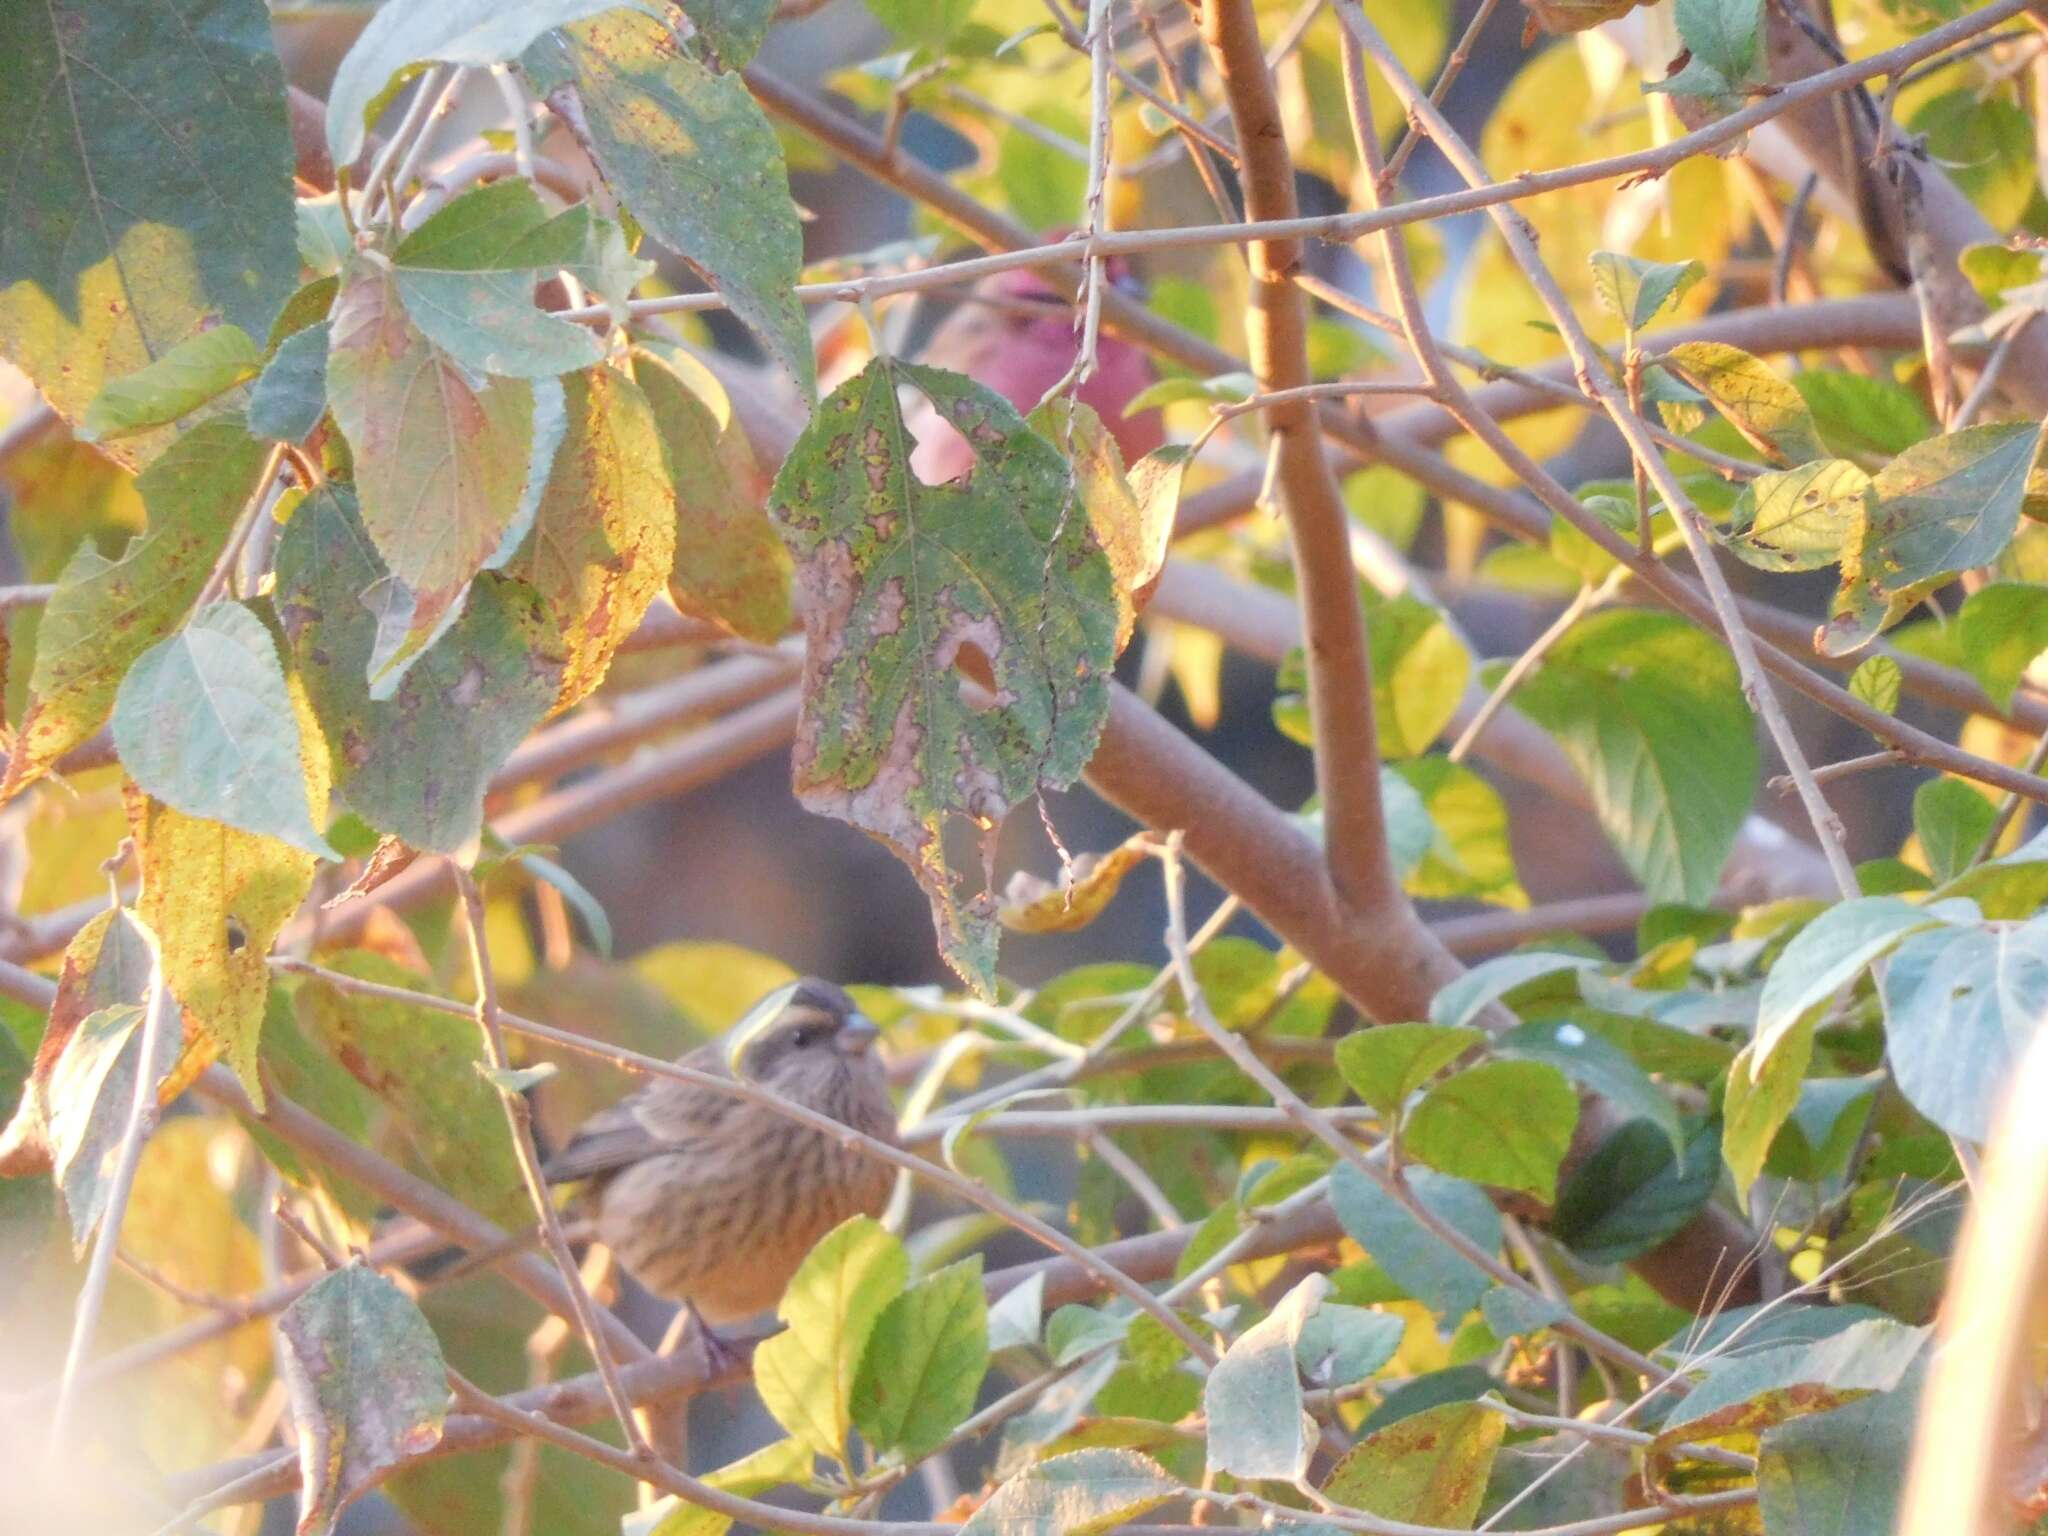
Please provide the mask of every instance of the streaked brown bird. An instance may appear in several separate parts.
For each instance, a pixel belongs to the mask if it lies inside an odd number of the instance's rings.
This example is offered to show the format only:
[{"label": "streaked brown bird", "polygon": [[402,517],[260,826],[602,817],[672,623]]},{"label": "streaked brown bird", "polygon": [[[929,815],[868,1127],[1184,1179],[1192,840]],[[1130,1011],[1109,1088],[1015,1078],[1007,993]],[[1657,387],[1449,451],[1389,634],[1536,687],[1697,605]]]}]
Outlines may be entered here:
[{"label": "streaked brown bird", "polygon": [[[615,1105],[590,1117],[542,1171],[550,1183],[587,1182],[583,1199],[594,1218],[598,1237],[649,1291],[682,1303],[704,1326],[739,1321],[773,1307],[809,1250],[826,1232],[856,1214],[879,1215],[895,1181],[892,1166],[825,1133],[706,1086],[654,1078]],[[807,977],[764,998],[725,1035],[680,1058],[679,1064],[721,1077],[743,1077],[790,1101],[893,1145],[896,1125],[882,1064],[872,1049],[877,1029],[841,987]]]}]

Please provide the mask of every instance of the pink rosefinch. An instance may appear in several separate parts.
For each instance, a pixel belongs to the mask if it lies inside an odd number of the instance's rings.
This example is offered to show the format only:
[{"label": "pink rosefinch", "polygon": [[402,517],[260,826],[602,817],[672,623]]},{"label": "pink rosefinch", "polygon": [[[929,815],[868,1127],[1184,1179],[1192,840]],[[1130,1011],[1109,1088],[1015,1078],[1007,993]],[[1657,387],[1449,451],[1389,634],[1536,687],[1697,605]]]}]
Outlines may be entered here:
[{"label": "pink rosefinch", "polygon": [[[934,332],[919,361],[965,374],[997,392],[1021,412],[1028,414],[1073,365],[1080,345],[1079,313],[1036,270],[1014,269],[983,280],[974,291],[1001,303],[964,302]],[[1165,436],[1159,412],[1153,409],[1126,420],[1123,409],[1156,378],[1148,356],[1132,344],[1105,333],[1099,337],[1096,368],[1077,396],[1096,411],[1119,444],[1127,464],[1162,445]],[[965,441],[921,400],[908,421],[918,444],[911,461],[914,472],[927,483],[942,483],[967,471],[974,461]],[[1126,264],[1112,258],[1105,276],[1120,287],[1129,281]]]},{"label": "pink rosefinch", "polygon": [[[826,1232],[856,1214],[879,1215],[895,1179],[889,1164],[755,1104],[701,1086],[656,1078],[585,1122],[543,1171],[549,1182],[585,1181],[598,1237],[650,1292],[682,1302],[703,1325],[736,1322],[774,1306],[809,1250]],[[882,1065],[871,1048],[877,1031],[848,995],[830,982],[807,978],[764,1000],[726,1035],[680,1058],[680,1064],[722,1077],[743,1076],[789,1100],[893,1145],[897,1129]]]}]

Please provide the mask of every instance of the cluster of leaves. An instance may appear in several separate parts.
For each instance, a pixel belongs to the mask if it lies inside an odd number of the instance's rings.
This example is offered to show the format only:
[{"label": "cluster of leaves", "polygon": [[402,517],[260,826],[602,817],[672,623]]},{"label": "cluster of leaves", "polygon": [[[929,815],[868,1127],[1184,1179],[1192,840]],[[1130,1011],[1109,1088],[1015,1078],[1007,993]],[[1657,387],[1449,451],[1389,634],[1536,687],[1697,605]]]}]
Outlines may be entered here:
[{"label": "cluster of leaves", "polygon": [[[1563,934],[1473,968],[1421,1018],[1348,1031],[1335,986],[1289,951],[1226,935],[1189,957],[1197,1000],[1136,964],[1086,966],[1024,993],[998,977],[998,928],[1065,932],[1101,913],[1153,849],[1140,839],[997,897],[994,837],[1012,808],[1076,781],[1099,742],[1115,666],[1163,563],[1188,452],[1124,462],[1109,426],[1078,402],[1023,409],[966,376],[875,351],[821,399],[786,146],[745,83],[774,6],[691,0],[680,11],[569,0],[385,5],[341,61],[323,124],[342,189],[294,199],[284,83],[260,0],[221,0],[195,30],[173,8],[127,0],[0,19],[0,86],[55,107],[0,140],[25,170],[0,190],[0,349],[60,412],[66,429],[9,457],[10,531],[47,600],[9,615],[6,802],[34,817],[35,909],[97,890],[98,860],[130,837],[138,889],[71,937],[47,1015],[10,1014],[0,1039],[1,1171],[0,1220],[54,1291],[70,1279],[36,1244],[61,1193],[75,1250],[104,1224],[135,1103],[178,1098],[213,1061],[509,1230],[532,1220],[497,1089],[538,1083],[538,1068],[490,1078],[471,1022],[398,995],[461,992],[445,922],[386,923],[322,964],[385,994],[274,977],[269,960],[329,865],[365,860],[373,880],[417,851],[553,881],[600,935],[603,912],[539,852],[491,845],[485,796],[522,741],[606,688],[623,645],[659,598],[732,638],[775,644],[800,613],[807,647],[794,769],[800,799],[889,845],[929,894],[941,951],[980,999],[866,994],[897,1055],[929,1052],[905,1124],[1009,1202],[1038,1186],[1002,1140],[1007,1073],[1044,1074],[1074,1110],[1157,1111],[1085,1147],[1066,1224],[1090,1245],[1127,1231],[1130,1159],[1152,1208],[1192,1227],[1164,1303],[1219,1348],[1212,1365],[1127,1300],[1046,1307],[1044,1276],[982,1274],[993,1219],[939,1220],[905,1240],[862,1218],[827,1236],[791,1285],[754,1379],[784,1437],[707,1476],[731,1494],[800,1488],[861,1511],[967,1430],[992,1374],[1037,1388],[1003,1423],[971,1536],[1087,1534],[1199,1492],[1252,1496],[1277,1527],[1348,1511],[1445,1529],[1534,1527],[1739,1489],[1773,1536],[1834,1536],[1890,1520],[1956,1219],[1956,1145],[1986,1140],[2002,1088],[2048,1006],[2048,835],[2020,843],[1991,799],[1958,778],[1923,784],[1901,856],[1865,861],[1854,898],[1713,907],[1762,770],[1750,704],[1727,648],[1673,613],[1615,605],[1621,567],[1568,523],[1542,548],[1483,548],[1464,508],[1438,508],[1446,563],[1460,579],[1579,604],[1534,659],[1481,657],[1448,611],[1413,593],[1365,595],[1387,840],[1410,897],[1528,907],[1503,796],[1445,737],[1473,685],[1502,690],[1570,759],[1620,860],[1653,902],[1627,962]],[[1837,569],[1822,654],[1872,652],[1850,686],[1883,715],[1901,707],[1897,645],[1965,669],[2006,710],[2048,643],[2036,420],[1941,428],[1919,371],[1784,370],[1725,343],[1659,344],[1659,321],[1701,313],[1739,233],[1720,166],[1677,169],[1658,220],[1591,186],[1530,205],[1570,299],[1615,321],[1620,377],[1680,442],[1671,463],[1723,548],[1768,577]],[[523,1382],[532,1322],[485,1276],[411,1292],[358,1258],[284,1309],[274,1353],[253,1323],[191,1358],[195,1371],[284,1386],[297,1436],[303,1530],[380,1485],[426,1530],[488,1524],[501,1468],[479,1456],[439,1461],[450,1366],[498,1391]],[[1037,227],[1083,213],[1086,64],[1036,6],[872,0],[893,51],[834,79],[856,102],[985,134],[988,102],[1040,130],[1001,132],[957,184]],[[254,1289],[253,1150],[352,1243],[370,1239],[384,1198],[254,1117],[189,1113],[154,1135],[121,1241],[178,1292],[121,1283],[137,1334],[178,1314],[167,1297]],[[549,970],[531,963],[510,878],[491,907],[500,986],[530,1010],[659,1054],[718,1029],[788,973],[770,959],[700,945]],[[406,179],[407,142],[372,138],[402,86],[437,66],[500,70],[574,135],[599,184],[566,207],[518,175],[473,187]],[[1901,90],[1896,107],[1999,232],[2048,230],[2020,85],[1963,63]],[[717,376],[634,304],[662,287],[658,257],[716,290],[807,418],[781,465],[758,465]],[[1627,1270],[1707,1212],[1746,1217],[1824,1307],[1678,1311]],[[1650,143],[1649,122],[1557,112],[1592,93],[1588,56],[1564,47],[1531,58],[1488,125],[1492,163],[1559,165]],[[1693,124],[1738,109],[1763,83],[1759,0],[1678,0],[1679,62],[1645,87]],[[1490,238],[1460,268],[1458,340],[1483,362],[1536,363],[1554,349]],[[1274,1059],[1313,1114],[1339,1110],[1358,1159],[1336,1157],[1308,1126],[1222,1131],[1201,1116],[1269,1102],[1195,1025],[1203,1011]],[[1324,17],[1281,76],[1308,172],[1346,183],[1338,32]],[[1635,1433],[1584,1434],[1539,1413],[1585,1358],[1622,1366],[1646,1354],[1672,1383],[1604,1406]],[[1155,316],[1210,344],[1237,340],[1244,272],[1222,263],[1154,284]],[[536,1529],[616,1529],[625,1481],[549,1448]],[[1966,255],[1995,341],[2043,308],[2041,254],[2021,240]],[[1360,529],[1411,553],[1427,511],[1420,487],[1377,467],[1345,483]],[[1659,553],[1678,541],[1672,512],[1629,479],[1578,485],[1588,514]],[[1173,375],[1128,404],[1210,432],[1256,379]],[[1189,626],[1147,634],[1197,719],[1216,711],[1221,643]],[[225,1453],[244,1415],[216,1393],[204,1422],[152,1413],[146,1448],[169,1462]],[[1273,594],[1292,587],[1265,530],[1188,546]],[[1331,1216],[1307,1275],[1246,1252],[1281,1214]],[[1419,73],[1447,51],[1445,7],[1374,4]],[[972,474],[929,485],[911,467],[917,409],[970,445]],[[1318,379],[1365,372],[1377,346],[1327,314],[1309,336]],[[626,1519],[640,1536],[719,1536],[724,1518],[670,1499]],[[1273,727],[1313,749],[1301,653],[1277,670]],[[541,1114],[567,1125],[619,1085],[563,1072],[543,1089]],[[1541,26],[1577,31],[1633,9],[1629,0],[1540,0]],[[1169,118],[1130,95],[1109,124],[1117,143],[1170,144]],[[58,780],[105,735],[118,770],[57,811]],[[1515,424],[1532,451],[1577,435],[1569,410]],[[1512,1244],[1501,1206],[1547,1212],[1539,1248]],[[1946,622],[1908,620],[1961,576],[1970,590]],[[1619,1117],[1573,1160],[1588,1096]],[[1939,18],[1869,13],[1877,39]],[[890,266],[910,245],[832,269]]]}]

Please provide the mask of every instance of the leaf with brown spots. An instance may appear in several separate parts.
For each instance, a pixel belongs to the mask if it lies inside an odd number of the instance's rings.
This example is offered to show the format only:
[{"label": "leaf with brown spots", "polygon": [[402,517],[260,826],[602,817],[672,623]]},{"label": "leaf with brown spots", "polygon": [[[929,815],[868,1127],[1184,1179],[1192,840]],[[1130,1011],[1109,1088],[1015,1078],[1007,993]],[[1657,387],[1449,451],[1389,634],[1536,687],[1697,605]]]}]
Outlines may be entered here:
[{"label": "leaf with brown spots", "polygon": [[418,848],[453,853],[472,843],[482,827],[482,799],[489,779],[559,697],[565,664],[560,633],[536,591],[522,582],[490,573],[474,580],[464,610],[439,641],[404,674],[390,700],[373,700],[364,679],[378,624],[359,597],[385,575],[346,488],[331,485],[302,504],[279,542],[275,602],[302,683],[331,755],[334,792],[373,826]]},{"label": "leaf with brown spots", "polygon": [[674,556],[668,584],[671,599],[679,611],[717,624],[741,638],[768,644],[779,640],[792,625],[791,559],[760,501],[758,474],[749,448],[714,377],[685,358],[674,364],[645,352],[635,352],[636,376],[652,407],[665,451],[673,490]]},{"label": "leaf with brown spots", "polygon": [[[498,1091],[480,1075],[481,1042],[475,1021],[399,1001],[342,992],[323,982],[311,979],[294,994],[295,1016],[306,1038],[319,1043],[392,1112],[385,1129],[401,1141],[400,1154],[440,1186],[493,1221],[512,1229],[532,1220],[532,1210],[521,1179]],[[332,969],[360,979],[391,986],[418,988],[421,977],[379,956],[352,949],[324,962]]]},{"label": "leaf with brown spots", "polygon": [[1339,1504],[1387,1519],[1453,1530],[1471,1530],[1506,1426],[1502,1414],[1473,1402],[1453,1402],[1430,1408],[1397,1421],[1366,1437],[1339,1461],[1322,1487],[1325,1495]]},{"label": "leaf with brown spots", "polygon": [[600,685],[621,642],[630,635],[661,588],[674,558],[676,536],[663,443],[647,398],[631,379],[602,366],[563,379],[568,424],[530,533],[504,571],[538,591],[560,627],[568,651],[563,680],[552,713],[568,709]]},{"label": "leaf with brown spots", "polygon": [[183,1012],[193,1049],[201,1062],[223,1056],[260,1108],[265,1100],[256,1065],[269,983],[267,959],[270,946],[308,893],[317,861],[311,854],[272,838],[183,813],[145,796],[131,785],[127,789],[128,811],[143,878],[136,911],[159,937],[164,973]]},{"label": "leaf with brown spots", "polygon": [[2,804],[45,775],[56,760],[104,724],[129,666],[180,623],[203,586],[257,480],[267,451],[234,420],[217,420],[186,433],[134,482],[149,512],[149,527],[117,560],[107,561],[90,541],[80,544],[67,564],[37,628],[29,704],[0,794]]},{"label": "leaf with brown spots", "polygon": [[[539,499],[539,485],[562,423],[542,404],[561,399],[552,381],[493,377],[478,387],[453,358],[429,341],[407,314],[390,273],[365,259],[348,274],[333,311],[326,375],[333,415],[352,452],[363,526],[408,604],[401,642],[380,648],[380,674],[429,643],[473,576],[523,530]],[[532,473],[534,457],[542,458],[540,475]]]},{"label": "leaf with brown spots", "polygon": [[[879,838],[910,866],[930,896],[942,954],[958,973],[983,993],[993,989],[999,929],[989,877],[996,835],[1009,808],[1041,791],[1071,785],[1093,753],[1106,713],[1118,618],[1111,566],[1070,493],[1069,466],[1002,398],[963,376],[882,356],[824,401],[776,479],[770,506],[795,554],[807,648],[794,768],[796,791],[807,808],[845,820]],[[958,479],[933,487],[916,479],[898,389],[915,387],[973,448],[974,467]],[[972,846],[946,846],[963,824]]]},{"label": "leaf with brown spots", "polygon": [[1023,870],[1015,871],[1004,891],[998,915],[1003,927],[1022,933],[1072,932],[1090,925],[1116,896],[1125,877],[1150,855],[1149,836],[1141,833],[1103,854],[1083,853],[1066,865],[1057,884]]},{"label": "leaf with brown spots", "polygon": [[300,1471],[300,1536],[330,1532],[341,1509],[383,1472],[439,1443],[449,1395],[439,1343],[425,1318],[398,1287],[359,1259],[313,1285],[279,1317],[278,1368],[287,1388],[298,1442]]}]

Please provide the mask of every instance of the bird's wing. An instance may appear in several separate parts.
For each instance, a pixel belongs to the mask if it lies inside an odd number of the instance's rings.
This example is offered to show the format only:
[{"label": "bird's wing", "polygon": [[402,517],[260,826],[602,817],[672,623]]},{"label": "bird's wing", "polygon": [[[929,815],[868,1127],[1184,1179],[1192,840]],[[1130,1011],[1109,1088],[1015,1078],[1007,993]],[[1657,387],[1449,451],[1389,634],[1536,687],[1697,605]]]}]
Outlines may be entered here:
[{"label": "bird's wing", "polygon": [[567,1144],[546,1163],[541,1171],[547,1183],[569,1183],[613,1172],[669,1149],[672,1145],[655,1136],[641,1120],[631,1099],[593,1115],[580,1127]]}]

